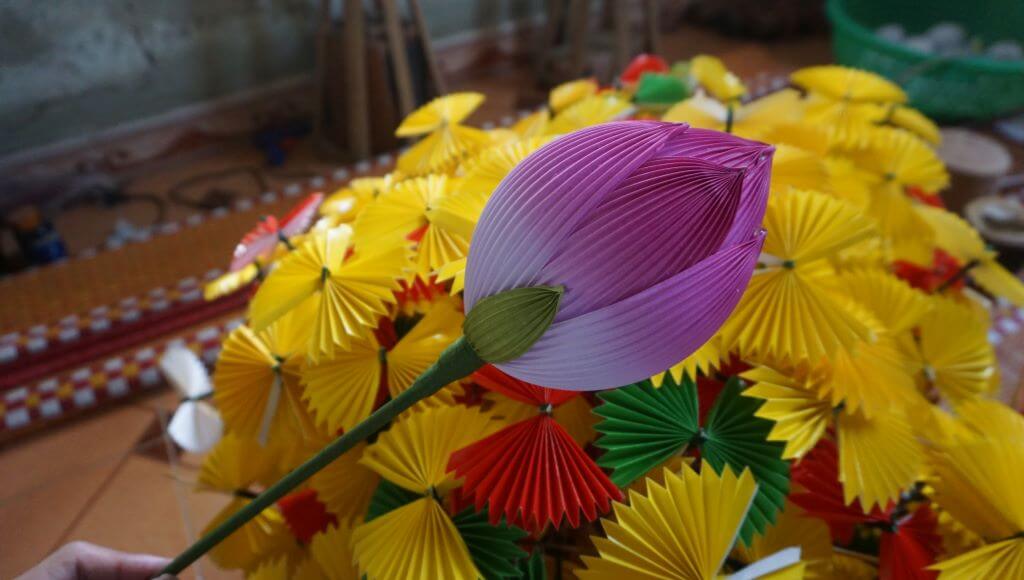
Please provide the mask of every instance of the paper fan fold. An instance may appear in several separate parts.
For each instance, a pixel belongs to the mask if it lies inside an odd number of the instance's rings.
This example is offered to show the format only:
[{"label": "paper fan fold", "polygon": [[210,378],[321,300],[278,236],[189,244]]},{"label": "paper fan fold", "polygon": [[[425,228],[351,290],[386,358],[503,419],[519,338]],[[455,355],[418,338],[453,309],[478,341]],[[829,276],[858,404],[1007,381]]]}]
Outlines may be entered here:
[{"label": "paper fan fold", "polygon": [[763,403],[758,400],[741,396],[739,379],[733,377],[728,382],[709,413],[704,431],[706,440],[700,445],[701,457],[720,474],[726,466],[735,471],[749,469],[758,485],[758,490],[740,530],[740,537],[743,543],[749,545],[756,534],[762,534],[768,525],[775,522],[777,513],[783,508],[790,485],[790,465],[781,458],[785,446],[781,443],[769,441],[768,436],[774,425],[772,421],[757,417],[756,413]]},{"label": "paper fan fold", "polygon": [[496,525],[489,523],[486,513],[476,511],[471,508],[466,508],[453,517],[453,522],[463,540],[466,544],[472,559],[484,579],[519,578],[518,562],[526,557],[526,552],[516,544],[527,535],[524,531],[516,527],[507,525],[503,522]]},{"label": "paper fan fold", "polygon": [[344,523],[339,525],[333,525],[324,531],[313,536],[309,546],[309,550],[311,558],[326,578],[333,580],[357,580],[359,576],[358,569],[354,563],[354,557],[351,546],[351,540],[353,525]]},{"label": "paper fan fold", "polygon": [[668,471],[664,473],[665,484],[649,483],[647,496],[630,492],[629,505],[615,503],[615,521],[601,520],[606,537],[594,537],[593,541],[601,557],[582,556],[586,568],[576,571],[579,578],[617,580],[623,578],[667,579],[715,579],[736,538],[740,524],[745,517],[757,486],[749,472],[745,471],[737,477],[730,469],[724,470],[721,476],[706,468],[698,474],[687,466],[678,475]]},{"label": "paper fan fold", "polygon": [[360,572],[370,578],[385,578],[399,580],[414,580],[428,578],[460,580],[479,577],[479,572],[474,565],[466,545],[452,521],[441,505],[433,498],[427,495],[358,526],[352,534],[352,546]]},{"label": "paper fan fold", "polygon": [[743,396],[759,398],[765,400],[756,413],[757,416],[772,421],[774,425],[766,438],[770,441],[785,441],[784,459],[800,458],[814,446],[824,434],[832,419],[832,405],[821,397],[805,382],[767,367],[759,367],[745,372],[739,376],[755,384],[743,392]]},{"label": "paper fan fold", "polygon": [[610,500],[621,498],[621,492],[561,426],[545,413],[532,419],[519,422],[452,454],[448,468],[464,480],[463,493],[472,494],[478,510],[487,503],[491,522],[496,524],[503,515],[509,521],[526,529],[538,531],[550,523],[556,527],[566,520],[574,527],[579,527],[581,512],[584,520],[591,521],[610,508]]},{"label": "paper fan fold", "polygon": [[425,493],[432,488],[442,495],[457,485],[454,477],[446,472],[449,458],[454,452],[485,437],[501,425],[490,416],[477,409],[458,406],[443,406],[405,414],[390,429],[379,436],[376,442],[368,446],[360,462],[391,482],[416,493]]},{"label": "paper fan fold", "polygon": [[888,520],[887,512],[875,507],[868,512],[864,511],[859,501],[855,500],[848,504],[844,498],[843,486],[839,480],[838,449],[831,439],[823,439],[794,466],[792,472],[792,483],[803,491],[793,493],[790,497],[792,502],[807,512],[809,516],[822,519],[828,526],[834,539],[843,544],[849,544],[856,525],[864,523],[876,523],[887,524]]},{"label": "paper fan fold", "polygon": [[472,377],[475,382],[491,391],[497,392],[521,403],[537,406],[548,404],[557,406],[581,394],[577,391],[566,391],[542,387],[517,379],[503,372],[492,365],[486,365],[474,373]]},{"label": "paper fan fold", "polygon": [[937,572],[926,569],[935,562],[936,557],[942,550],[942,539],[937,530],[937,520],[935,515],[926,504],[915,510],[912,514],[895,523],[895,531],[882,533],[879,548],[879,560],[880,578],[887,580],[931,580],[937,577]]},{"label": "paper fan fold", "polygon": [[[254,518],[245,524],[208,552],[209,557],[220,567],[231,569],[249,569],[259,561],[285,552],[294,545],[294,539],[287,529],[280,513],[275,508],[267,508]],[[244,498],[236,497],[211,519],[201,533],[205,535],[245,506],[251,500]]]},{"label": "paper fan fold", "polygon": [[474,92],[459,92],[449,94],[434,99],[414,111],[407,116],[396,130],[395,134],[399,137],[407,137],[420,135],[432,132],[448,124],[457,124],[462,122],[480,106],[486,98],[483,94]]},{"label": "paper fan fold", "polygon": [[598,461],[599,465],[613,470],[611,478],[619,487],[624,487],[671,457],[683,452],[693,439],[699,428],[699,412],[696,386],[687,375],[680,384],[668,379],[658,390],[646,382],[599,393],[598,397],[603,403],[592,412],[604,419],[595,428],[601,435],[596,444],[606,451]]},{"label": "paper fan fold", "polygon": [[352,449],[333,461],[311,478],[310,483],[313,489],[317,490],[318,496],[326,505],[328,510],[342,522],[360,521],[364,516],[379,479],[376,473],[359,463],[366,447],[365,443],[360,443]]}]

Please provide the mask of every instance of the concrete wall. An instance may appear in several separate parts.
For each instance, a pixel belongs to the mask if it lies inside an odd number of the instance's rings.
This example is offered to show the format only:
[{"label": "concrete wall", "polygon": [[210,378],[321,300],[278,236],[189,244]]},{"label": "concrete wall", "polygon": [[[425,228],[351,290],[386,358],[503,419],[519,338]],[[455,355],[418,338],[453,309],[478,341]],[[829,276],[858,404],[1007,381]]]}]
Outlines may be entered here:
[{"label": "concrete wall", "polygon": [[[233,94],[312,71],[314,16],[320,0],[0,0],[0,155],[79,136],[210,99]],[[420,0],[433,38],[439,40],[527,17],[543,6],[541,0]]]}]

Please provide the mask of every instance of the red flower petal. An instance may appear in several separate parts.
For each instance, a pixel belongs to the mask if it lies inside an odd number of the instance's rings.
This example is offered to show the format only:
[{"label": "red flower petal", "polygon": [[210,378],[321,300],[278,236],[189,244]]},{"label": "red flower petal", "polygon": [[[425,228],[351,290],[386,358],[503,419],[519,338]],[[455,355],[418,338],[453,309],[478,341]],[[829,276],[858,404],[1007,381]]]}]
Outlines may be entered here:
[{"label": "red flower petal", "polygon": [[304,231],[309,227],[316,215],[318,209],[324,198],[323,193],[316,192],[309,195],[298,204],[291,209],[281,221],[281,231],[284,236],[289,238]]},{"label": "red flower petal", "polygon": [[337,518],[326,510],[326,505],[319,500],[314,489],[307,489],[287,495],[277,502],[287,525],[299,542],[308,543],[315,534],[326,530],[329,526],[337,523]]},{"label": "red flower petal", "polygon": [[478,384],[488,389],[502,394],[514,400],[531,405],[540,405],[549,404],[557,406],[581,394],[575,391],[565,391],[538,386],[515,378],[489,364],[474,373],[473,380]]},{"label": "red flower petal", "polygon": [[843,544],[850,543],[855,525],[863,523],[887,523],[890,508],[884,511],[876,507],[869,513],[864,512],[858,499],[848,505],[845,504],[842,486],[838,479],[838,470],[837,447],[831,439],[822,439],[804,458],[792,467],[791,481],[807,491],[799,493],[793,493],[790,497],[793,503],[804,509],[808,516],[820,518],[829,526],[833,538]]},{"label": "red flower petal", "polygon": [[924,504],[912,514],[896,524],[896,531],[892,533],[883,533],[880,542],[880,567],[879,571],[881,580],[931,580],[938,577],[938,571],[926,570],[935,560],[942,547],[942,539],[937,530],[937,518],[928,506]]},{"label": "red flower petal", "polygon": [[447,468],[464,478],[463,492],[474,495],[477,510],[488,504],[490,521],[497,524],[503,514],[508,521],[530,531],[541,531],[549,522],[558,527],[565,518],[574,527],[579,526],[581,511],[586,521],[592,521],[610,508],[610,500],[622,498],[621,492],[594,462],[549,415],[540,415],[535,418],[517,423],[452,454]]},{"label": "red flower petal", "polygon": [[630,62],[620,76],[620,81],[624,84],[630,84],[638,82],[642,75],[649,72],[660,73],[666,72],[670,70],[667,62],[659,56],[650,54],[639,54]]}]

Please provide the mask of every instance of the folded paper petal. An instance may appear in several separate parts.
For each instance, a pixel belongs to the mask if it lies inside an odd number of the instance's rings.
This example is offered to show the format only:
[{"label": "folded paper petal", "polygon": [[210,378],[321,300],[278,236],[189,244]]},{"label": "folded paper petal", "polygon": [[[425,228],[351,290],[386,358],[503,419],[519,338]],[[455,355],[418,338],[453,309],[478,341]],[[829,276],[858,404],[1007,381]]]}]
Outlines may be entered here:
[{"label": "folded paper petal", "polygon": [[521,403],[537,406],[547,404],[557,406],[579,395],[577,391],[566,391],[541,387],[519,380],[504,373],[492,365],[486,365],[473,375],[474,382],[488,389],[502,394]]},{"label": "folded paper petal", "polygon": [[520,163],[501,183],[492,195],[478,223],[468,261],[465,296],[467,312],[481,298],[505,290],[534,284],[538,273],[556,252],[560,244],[618,184],[657,152],[668,138],[686,130],[686,125],[655,122],[627,122],[599,125],[562,137],[543,147]]},{"label": "folded paper petal", "polygon": [[790,501],[806,511],[808,516],[822,519],[828,524],[832,537],[842,544],[848,544],[853,536],[854,528],[857,524],[868,523],[884,524],[888,522],[888,513],[877,507],[866,513],[857,499],[848,505],[845,501],[842,484],[839,480],[839,470],[838,451],[836,443],[829,439],[823,439],[805,457],[795,464],[792,470],[792,482],[803,491],[791,494]]},{"label": "folded paper petal", "polygon": [[664,370],[699,348],[713,335],[732,311],[749,280],[765,236],[758,232],[744,243],[718,252],[683,272],[648,289],[618,302],[569,320],[554,323],[527,353],[515,360],[497,365],[503,371],[527,382],[570,390],[597,390],[637,382]]},{"label": "folded paper petal", "polygon": [[565,288],[556,322],[601,308],[644,290],[682,271],[717,251],[734,221],[740,199],[743,176],[742,171],[687,157],[663,157],[646,162],[618,185],[578,228],[571,232],[562,244],[561,251],[544,266],[538,277],[541,285],[560,285]]},{"label": "folded paper petal", "polygon": [[659,153],[659,156],[688,156],[732,168],[745,170],[741,200],[734,223],[724,242],[727,246],[746,240],[749,233],[760,225],[764,216],[768,195],[774,148],[769,145],[713,130],[691,128],[683,136],[674,135]]},{"label": "folded paper petal", "polygon": [[564,518],[574,528],[579,526],[581,512],[586,521],[592,521],[610,508],[611,499],[621,499],[621,492],[560,425],[547,415],[539,415],[532,419],[515,424],[452,454],[448,468],[464,479],[464,493],[473,493],[477,510],[488,504],[491,523],[497,523],[503,515],[510,521],[529,530],[540,531],[549,523],[558,527]]}]

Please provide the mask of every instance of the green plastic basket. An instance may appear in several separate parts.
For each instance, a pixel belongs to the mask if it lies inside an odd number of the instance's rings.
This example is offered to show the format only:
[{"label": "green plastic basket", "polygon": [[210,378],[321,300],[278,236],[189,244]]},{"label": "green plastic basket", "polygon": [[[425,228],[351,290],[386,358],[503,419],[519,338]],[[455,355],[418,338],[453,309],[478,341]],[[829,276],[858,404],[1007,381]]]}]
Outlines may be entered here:
[{"label": "green plastic basket", "polygon": [[1024,110],[1024,61],[1001,61],[983,57],[944,58],[926,54],[877,37],[874,32],[879,26],[892,23],[901,24],[909,35],[920,33],[939,22],[956,22],[962,25],[970,37],[979,37],[985,44],[1010,38],[1024,44],[1024,0],[828,0],[827,14],[833,26],[833,44],[836,60],[843,65],[874,71],[900,84],[907,91],[912,105],[931,117],[944,121],[992,119]]}]

